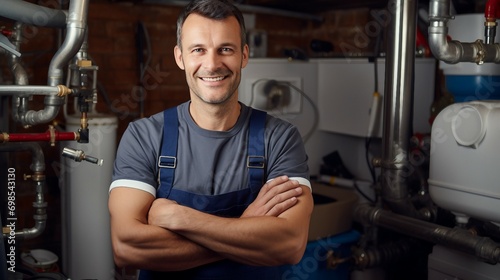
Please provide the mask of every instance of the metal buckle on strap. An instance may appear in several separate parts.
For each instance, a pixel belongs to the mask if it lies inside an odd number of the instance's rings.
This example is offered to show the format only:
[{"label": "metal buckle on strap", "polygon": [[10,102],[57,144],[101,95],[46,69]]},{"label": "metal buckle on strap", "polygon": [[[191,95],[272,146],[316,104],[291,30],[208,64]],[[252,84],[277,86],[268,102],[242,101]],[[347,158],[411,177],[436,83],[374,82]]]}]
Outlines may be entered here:
[{"label": "metal buckle on strap", "polygon": [[176,164],[177,160],[176,157],[172,156],[160,156],[158,162],[158,167],[163,168],[176,168]]},{"label": "metal buckle on strap", "polygon": [[265,157],[263,156],[248,156],[247,159],[247,167],[250,168],[258,168],[263,169],[265,166]]}]

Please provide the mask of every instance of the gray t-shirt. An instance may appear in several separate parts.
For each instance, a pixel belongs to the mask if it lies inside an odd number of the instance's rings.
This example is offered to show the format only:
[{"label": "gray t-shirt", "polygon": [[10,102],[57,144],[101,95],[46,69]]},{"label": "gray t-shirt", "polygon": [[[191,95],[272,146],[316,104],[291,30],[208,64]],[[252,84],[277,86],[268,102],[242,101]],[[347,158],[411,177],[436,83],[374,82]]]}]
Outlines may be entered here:
[{"label": "gray t-shirt", "polygon": [[[248,171],[246,166],[247,154],[246,146],[248,133],[251,108],[241,104],[241,113],[235,126],[227,131],[213,131],[202,129],[194,122],[189,113],[189,101],[178,106],[179,130],[176,167],[173,187],[194,193],[206,195],[217,195],[248,188]],[[122,137],[117,152],[110,189],[117,187],[128,187],[144,190],[156,197],[156,190],[159,185],[159,176],[158,159],[160,155],[164,121],[162,112],[149,117],[130,123]],[[300,134],[294,126],[284,120],[268,115],[266,121],[265,141],[266,163],[266,181],[282,175],[286,175],[302,184],[310,187],[307,158]]]}]

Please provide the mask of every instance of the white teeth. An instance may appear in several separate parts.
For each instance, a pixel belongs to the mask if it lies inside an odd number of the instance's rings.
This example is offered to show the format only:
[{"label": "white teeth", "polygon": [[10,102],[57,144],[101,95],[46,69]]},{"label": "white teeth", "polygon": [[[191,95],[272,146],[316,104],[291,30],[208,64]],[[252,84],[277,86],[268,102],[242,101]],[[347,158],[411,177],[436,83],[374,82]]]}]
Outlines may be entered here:
[{"label": "white teeth", "polygon": [[224,79],[224,77],[216,77],[212,78],[207,77],[203,78],[201,78],[205,81],[213,82],[217,81],[220,81]]}]

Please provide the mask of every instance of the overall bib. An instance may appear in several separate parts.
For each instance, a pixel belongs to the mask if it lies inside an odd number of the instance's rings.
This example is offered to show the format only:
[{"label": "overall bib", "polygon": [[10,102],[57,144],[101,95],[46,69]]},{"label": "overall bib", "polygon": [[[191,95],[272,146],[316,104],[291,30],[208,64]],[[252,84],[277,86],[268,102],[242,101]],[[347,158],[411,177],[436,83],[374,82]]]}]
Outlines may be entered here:
[{"label": "overall bib", "polygon": [[[203,212],[225,217],[239,217],[251,202],[253,202],[263,184],[265,168],[265,156],[264,137],[266,113],[253,109],[250,118],[247,148],[247,165],[249,173],[249,185],[246,189],[218,195],[203,195],[172,188],[174,180],[175,169],[177,165],[177,157],[178,123],[177,108],[172,108],[164,111],[165,122],[161,155],[159,159],[160,175],[160,186],[157,193],[157,198],[167,198],[175,201],[181,205],[185,205]],[[192,279],[201,280],[230,280],[257,279],[262,280],[279,279],[279,267],[258,267],[246,265],[228,260],[224,260],[183,271],[167,272],[160,272],[141,270],[139,280],[154,280],[158,279],[167,280],[188,280]]]}]

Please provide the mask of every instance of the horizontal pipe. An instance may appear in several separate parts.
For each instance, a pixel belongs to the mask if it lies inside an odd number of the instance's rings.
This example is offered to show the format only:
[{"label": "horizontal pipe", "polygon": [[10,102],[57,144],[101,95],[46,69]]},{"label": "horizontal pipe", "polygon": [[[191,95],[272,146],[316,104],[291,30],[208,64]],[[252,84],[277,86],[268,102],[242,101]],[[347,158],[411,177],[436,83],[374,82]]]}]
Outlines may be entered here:
[{"label": "horizontal pipe", "polygon": [[496,243],[489,238],[474,235],[470,232],[464,229],[458,228],[450,228],[393,213],[389,211],[363,204],[359,204],[354,211],[354,219],[361,223],[374,225],[383,227],[390,230],[419,239],[434,243],[443,245],[475,256],[489,263],[494,264],[500,262],[500,244]]},{"label": "horizontal pipe", "polygon": [[46,27],[52,27],[61,28],[65,27],[66,21],[66,13],[62,10],[53,9],[19,0],[0,0],[0,16],[32,25]]},{"label": "horizontal pipe", "polygon": [[50,95],[62,97],[71,94],[72,90],[67,87],[63,85],[53,86],[46,86],[24,85],[0,85],[0,95],[11,95],[26,96],[41,95],[45,95],[50,96]]},{"label": "horizontal pipe", "polygon": [[46,132],[42,133],[22,133],[18,134],[14,133],[0,133],[0,143],[11,142],[24,142],[45,141],[49,141],[52,145],[57,141],[73,141],[79,139],[79,134],[75,132],[60,132],[50,129]]},{"label": "horizontal pipe", "polygon": [[[473,42],[465,43],[453,40],[451,41],[448,40],[448,21],[453,18],[450,13],[450,0],[430,0],[429,17],[429,25],[428,30],[429,44],[431,51],[436,58],[447,63],[452,64],[460,62],[472,62],[479,65],[488,62],[500,63],[500,44],[489,42],[488,37],[486,44],[479,40]],[[492,32],[489,36],[493,36]]]}]

